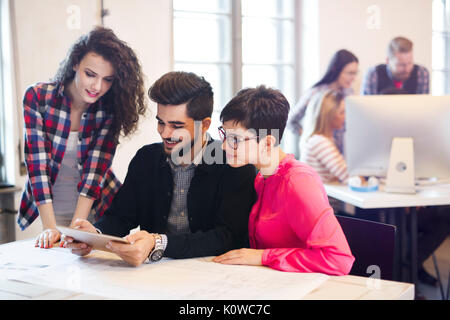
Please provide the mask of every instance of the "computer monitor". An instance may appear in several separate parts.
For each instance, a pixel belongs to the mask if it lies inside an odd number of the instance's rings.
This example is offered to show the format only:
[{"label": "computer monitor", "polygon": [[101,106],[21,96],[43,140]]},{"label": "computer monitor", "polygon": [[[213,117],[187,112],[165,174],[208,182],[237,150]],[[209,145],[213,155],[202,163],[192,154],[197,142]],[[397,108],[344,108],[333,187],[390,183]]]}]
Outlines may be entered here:
[{"label": "computer monitor", "polygon": [[420,179],[436,178],[440,180],[450,180],[450,96],[412,95],[377,95],[375,96],[350,96],[346,98],[346,127],[344,147],[344,151],[349,173],[351,175],[377,176],[386,177],[389,164],[392,140],[396,137],[413,137],[415,178]]}]

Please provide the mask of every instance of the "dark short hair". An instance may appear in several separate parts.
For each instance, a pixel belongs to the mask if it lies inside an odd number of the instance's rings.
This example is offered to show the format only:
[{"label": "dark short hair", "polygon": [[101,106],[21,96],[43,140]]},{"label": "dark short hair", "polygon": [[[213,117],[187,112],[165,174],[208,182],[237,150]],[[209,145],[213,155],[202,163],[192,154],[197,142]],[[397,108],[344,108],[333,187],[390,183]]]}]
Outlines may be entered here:
[{"label": "dark short hair", "polygon": [[213,110],[213,91],[210,83],[205,80],[204,77],[200,77],[195,74],[190,72],[175,71],[167,73],[157,80],[150,88],[148,92],[150,99],[158,104],[167,105],[178,105],[187,103],[187,116],[196,120],[202,120],[208,117],[211,117]]},{"label": "dark short hair", "polygon": [[357,57],[351,52],[345,49],[341,49],[336,52],[331,59],[324,75],[313,87],[316,87],[323,84],[329,84],[337,80],[344,67],[348,64],[354,62],[359,62]]},{"label": "dark short hair", "polygon": [[[240,124],[247,129],[254,129],[261,139],[267,135],[272,135],[277,138],[276,145],[281,141],[287,121],[290,108],[289,103],[285,97],[279,90],[265,87],[264,84],[255,88],[247,88],[242,90],[225,106],[220,115],[221,122],[232,121]],[[278,135],[273,131],[278,129]]]}]

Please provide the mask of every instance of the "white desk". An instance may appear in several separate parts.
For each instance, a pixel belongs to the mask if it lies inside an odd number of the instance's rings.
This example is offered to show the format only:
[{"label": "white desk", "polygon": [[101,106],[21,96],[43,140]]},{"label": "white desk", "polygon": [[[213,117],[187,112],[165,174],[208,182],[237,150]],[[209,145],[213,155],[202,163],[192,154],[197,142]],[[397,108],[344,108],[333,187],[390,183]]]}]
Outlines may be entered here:
[{"label": "white desk", "polygon": [[335,277],[318,274],[286,273],[264,267],[220,265],[210,261],[210,258],[202,258],[179,260],[165,259],[157,263],[145,265],[135,268],[128,265],[114,254],[98,251],[93,252],[87,257],[82,258],[72,255],[67,249],[57,248],[44,250],[33,247],[33,240],[10,243],[0,246],[0,299],[124,299],[128,298],[151,299],[186,299],[221,300],[322,299],[414,299],[414,284],[350,276]]},{"label": "white desk", "polygon": [[348,186],[336,183],[332,183],[328,184],[324,184],[328,196],[364,209],[377,208],[388,208],[411,207],[429,206],[450,205],[450,184],[424,187],[419,187],[417,194],[402,194],[388,193],[384,192],[384,185],[380,185],[380,190],[375,192],[357,192],[350,190]]},{"label": "white desk", "polygon": [[379,190],[375,192],[357,192],[350,190],[348,186],[336,183],[324,184],[328,196],[363,209],[381,209],[404,208],[410,208],[411,222],[410,228],[411,248],[411,266],[412,282],[417,284],[417,216],[416,207],[427,206],[431,206],[450,205],[450,184],[445,184],[429,186],[421,186],[417,188],[417,194],[404,194],[388,193],[384,192],[384,185],[381,185]]}]

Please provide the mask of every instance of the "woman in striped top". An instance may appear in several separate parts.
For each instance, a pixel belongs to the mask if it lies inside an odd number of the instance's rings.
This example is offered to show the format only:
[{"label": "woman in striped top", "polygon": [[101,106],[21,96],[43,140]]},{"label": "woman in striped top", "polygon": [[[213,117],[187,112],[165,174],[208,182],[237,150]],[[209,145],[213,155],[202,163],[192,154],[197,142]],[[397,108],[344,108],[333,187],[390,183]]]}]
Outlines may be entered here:
[{"label": "woman in striped top", "polygon": [[315,95],[308,106],[305,118],[305,128],[300,141],[301,156],[300,160],[308,164],[316,170],[323,182],[327,182],[338,181],[342,183],[346,183],[348,178],[347,166],[344,157],[339,151],[333,138],[333,131],[343,129],[345,122],[345,107],[343,95],[337,92],[329,90]]}]

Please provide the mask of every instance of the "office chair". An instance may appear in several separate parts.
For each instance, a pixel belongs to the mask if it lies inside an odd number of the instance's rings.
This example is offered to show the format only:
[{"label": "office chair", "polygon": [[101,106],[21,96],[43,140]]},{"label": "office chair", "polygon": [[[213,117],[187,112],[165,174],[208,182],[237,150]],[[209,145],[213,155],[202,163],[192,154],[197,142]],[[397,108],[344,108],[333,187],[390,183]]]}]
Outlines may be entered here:
[{"label": "office chair", "polygon": [[370,277],[374,272],[379,271],[379,278],[386,280],[393,280],[395,252],[396,227],[392,225],[376,222],[354,218],[341,216],[336,215],[346,237],[351,250],[356,259],[350,272],[351,275]]}]

